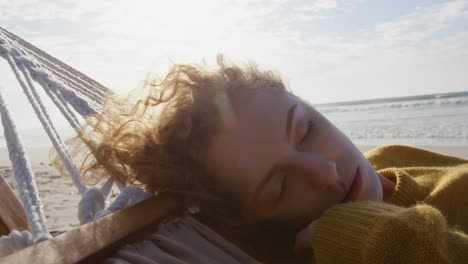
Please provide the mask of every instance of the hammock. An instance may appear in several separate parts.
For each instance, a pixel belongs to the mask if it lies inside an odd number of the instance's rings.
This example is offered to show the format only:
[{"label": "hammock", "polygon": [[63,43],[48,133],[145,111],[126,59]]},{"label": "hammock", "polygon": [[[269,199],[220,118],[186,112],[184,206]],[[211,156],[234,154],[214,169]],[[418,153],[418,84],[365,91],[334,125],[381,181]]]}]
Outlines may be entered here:
[{"label": "hammock", "polygon": [[[65,117],[69,124],[78,132],[80,127],[77,114],[84,118],[102,111],[103,100],[111,91],[100,84],[5,30],[0,27],[0,54],[9,64],[47,134],[62,160],[75,185],[83,197],[80,203],[79,219],[82,224],[91,221],[99,211],[103,209],[104,201],[112,186],[112,178],[99,190],[95,188],[87,188],[83,182],[79,173],[72,161],[59,134],[56,130],[37,92],[33,80],[40,85]],[[0,91],[1,116],[10,157],[14,168],[15,177],[19,185],[21,198],[27,212],[29,225],[32,230],[32,236],[36,239],[42,235],[48,233],[41,204],[34,181],[34,175],[25,154],[24,148],[19,137],[5,101]],[[135,192],[135,188],[131,188],[123,192]]]},{"label": "hammock", "polygon": [[[88,223],[118,210],[153,196],[134,186],[126,186],[118,181],[116,184],[122,192],[109,207],[105,209],[105,200],[114,183],[112,176],[101,188],[94,187],[88,188],[84,183],[49,115],[46,110],[38,93],[37,86],[41,86],[69,123],[77,132],[80,128],[79,120],[101,112],[104,100],[112,91],[90,78],[20,38],[0,27],[0,56],[7,61],[48,136],[61,159],[74,184],[82,196],[78,209],[78,216],[81,224]],[[150,199],[137,208],[129,208],[99,221],[94,221],[92,225],[86,225],[57,238],[51,238],[48,231],[33,173],[20,137],[11,116],[7,103],[0,89],[0,112],[9,154],[23,207],[26,212],[27,224],[14,221],[25,222],[22,211],[16,199],[9,199],[0,213],[0,224],[5,225],[7,230],[12,231],[9,235],[0,238],[0,257],[7,255],[34,244],[47,246],[48,241],[37,243],[46,240],[60,241],[66,238],[79,240],[72,243],[82,246],[79,253],[63,255],[60,247],[48,249],[44,262],[63,260],[63,262],[77,262],[158,219],[174,207],[170,201],[160,197]],[[19,256],[8,256],[17,263],[19,258],[29,263],[30,260],[38,260],[37,249],[28,253],[27,249],[18,252]],[[2,179],[0,183],[0,191],[5,190],[2,195],[12,194],[7,183]],[[99,228],[101,238],[89,237],[89,233],[95,230]],[[148,210],[160,209],[157,213],[148,215]],[[29,225],[30,230],[20,232],[13,229],[26,229]],[[93,248],[89,249],[89,244],[93,244]]]}]

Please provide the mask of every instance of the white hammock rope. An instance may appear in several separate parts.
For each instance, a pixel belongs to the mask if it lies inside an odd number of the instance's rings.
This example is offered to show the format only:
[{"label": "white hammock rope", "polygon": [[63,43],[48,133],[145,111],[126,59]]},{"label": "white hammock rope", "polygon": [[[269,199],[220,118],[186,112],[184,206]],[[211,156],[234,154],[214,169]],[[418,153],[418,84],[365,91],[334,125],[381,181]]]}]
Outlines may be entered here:
[{"label": "white hammock rope", "polygon": [[[51,140],[54,147],[64,163],[65,167],[70,175],[75,185],[78,189],[80,193],[84,193],[86,190],[85,184],[81,181],[79,172],[74,165],[71,160],[60,137],[53,126],[51,121],[40,99],[37,94],[33,94],[34,88],[28,74],[24,68],[24,65],[20,64],[15,64],[12,57],[8,53],[6,58],[10,65],[17,79],[21,86],[46,132]],[[23,77],[26,79],[27,83],[22,79],[21,73],[24,73]]]},{"label": "white hammock rope", "polygon": [[80,126],[79,121],[77,117],[74,112],[70,109],[69,105],[65,100],[63,96],[59,93],[55,94],[55,93],[47,89],[45,89],[46,92],[48,96],[49,96],[60,111],[75,131],[79,133]]},{"label": "white hammock rope", "polygon": [[[89,222],[145,199],[152,195],[135,186],[127,186],[123,183],[111,177],[101,188],[93,187],[88,188],[83,181],[50,117],[35,87],[34,82],[38,83],[55,104],[72,128],[79,132],[80,124],[77,114],[84,118],[94,115],[102,111],[105,98],[112,93],[109,89],[29,43],[0,27],[0,57],[4,58],[8,63],[48,136],[80,193],[82,197],[78,207],[78,217],[81,224]],[[3,127],[9,153],[20,194],[20,198],[27,214],[28,223],[31,231],[12,231],[9,236],[0,237],[0,257],[46,239],[50,237],[47,227],[32,169],[26,155],[25,150],[0,90],[0,110]],[[121,192],[112,204],[106,210],[105,200],[115,183]]]},{"label": "white hammock rope", "polygon": [[4,129],[4,133],[13,167],[14,173],[18,184],[20,195],[22,200],[27,202],[23,203],[26,211],[31,217],[28,217],[28,223],[34,237],[36,237],[48,232],[45,222],[45,218],[42,209],[42,204],[39,197],[37,188],[34,179],[34,174],[25,153],[21,140],[18,136],[16,129],[5,101],[1,93],[0,94],[0,107],[2,122]]},{"label": "white hammock rope", "polygon": [[84,116],[88,116],[93,115],[99,112],[100,108],[96,103],[85,100],[78,95],[76,91],[72,91],[66,88],[55,80],[47,73],[43,70],[39,70],[37,65],[35,65],[29,60],[23,56],[18,55],[14,58],[20,63],[27,67],[29,71],[33,73],[32,75],[35,76],[35,80],[45,89],[49,89],[53,91],[59,91],[64,94],[67,101],[70,102],[78,113]]},{"label": "white hammock rope", "polygon": [[99,83],[73,68],[31,44],[24,40],[18,37],[4,29],[0,29],[10,42],[14,42],[16,44],[14,46],[23,50],[33,58],[37,61],[43,64],[43,68],[45,68],[52,72],[56,77],[67,76],[63,79],[73,80],[76,85],[82,86],[86,89],[91,93],[98,93],[101,97],[109,92],[109,89]]},{"label": "white hammock rope", "polygon": [[[88,116],[100,112],[105,95],[109,93],[109,90],[105,91],[101,89],[96,89],[95,85],[86,87],[83,83],[77,83],[80,79],[73,81],[68,77],[73,76],[69,74],[62,74],[51,67],[44,66],[44,62],[47,65],[51,65],[51,62],[46,61],[35,58],[26,52],[28,51],[22,47],[18,47],[10,41],[8,47],[4,47],[8,53],[28,68],[35,80],[43,87],[52,91],[59,90],[66,95],[65,99],[71,103],[81,115]],[[69,89],[60,83],[61,82],[65,84],[74,90]],[[86,105],[83,107],[79,107],[79,105]],[[95,111],[87,112],[91,109]],[[92,107],[87,106],[90,103]],[[85,100],[84,98],[89,99],[91,100]],[[28,54],[25,56],[22,54]]]}]

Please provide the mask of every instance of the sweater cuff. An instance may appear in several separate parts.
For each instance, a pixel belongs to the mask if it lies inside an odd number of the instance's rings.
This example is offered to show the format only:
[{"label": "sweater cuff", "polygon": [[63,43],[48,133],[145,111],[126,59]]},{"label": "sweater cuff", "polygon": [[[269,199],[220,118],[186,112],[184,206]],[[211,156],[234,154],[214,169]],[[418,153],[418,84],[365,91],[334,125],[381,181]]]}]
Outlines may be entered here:
[{"label": "sweater cuff", "polygon": [[315,233],[312,240],[312,245],[317,263],[362,263],[362,254],[365,250],[367,239],[373,228],[377,216],[384,214],[388,214],[398,210],[399,207],[380,202],[367,201],[365,202],[355,202],[337,205],[327,210],[321,217],[316,227]]},{"label": "sweater cuff", "polygon": [[391,197],[386,202],[400,206],[408,207],[416,203],[415,195],[416,196],[421,193],[420,187],[414,179],[404,171],[393,168],[390,168],[377,171],[382,175],[395,182],[395,189]]}]

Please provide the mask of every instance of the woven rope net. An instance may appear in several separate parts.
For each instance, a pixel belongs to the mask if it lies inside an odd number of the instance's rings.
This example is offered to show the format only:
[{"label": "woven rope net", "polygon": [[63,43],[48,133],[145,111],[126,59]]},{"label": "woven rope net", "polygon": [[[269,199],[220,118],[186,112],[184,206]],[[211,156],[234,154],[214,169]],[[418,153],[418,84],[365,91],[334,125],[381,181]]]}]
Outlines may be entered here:
[{"label": "woven rope net", "polygon": [[[147,198],[151,195],[133,186],[125,187],[121,184],[117,184],[121,190],[121,194],[106,210],[104,202],[113,184],[112,177],[100,188],[94,187],[89,188],[85,185],[79,172],[68,153],[63,140],[54,125],[37,90],[42,88],[67,121],[69,125],[78,132],[80,128],[79,120],[101,112],[105,98],[113,92],[101,84],[10,32],[0,27],[0,55],[10,67],[41,124],[57,153],[60,157],[74,184],[82,196],[81,200],[78,206],[78,217],[83,224],[119,209],[128,204],[128,200],[132,197],[132,204]],[[35,177],[29,161],[22,141],[10,112],[8,105],[0,88],[0,113],[9,155],[19,190],[19,195],[27,215],[29,231],[12,231],[9,236],[0,237],[0,256],[10,253],[30,245],[44,240],[50,237],[35,181]]]}]

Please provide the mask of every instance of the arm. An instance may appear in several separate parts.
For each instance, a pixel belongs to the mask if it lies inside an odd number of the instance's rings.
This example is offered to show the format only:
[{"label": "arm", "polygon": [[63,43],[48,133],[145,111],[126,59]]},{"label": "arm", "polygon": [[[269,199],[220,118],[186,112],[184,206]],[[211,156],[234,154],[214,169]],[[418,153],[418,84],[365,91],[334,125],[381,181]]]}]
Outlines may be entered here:
[{"label": "arm", "polygon": [[335,206],[326,211],[315,226],[315,231],[309,242],[313,249],[317,263],[430,263],[465,263],[468,258],[468,236],[460,231],[448,228],[444,217],[436,208],[422,204],[407,208],[401,207],[379,202],[357,202]]}]

